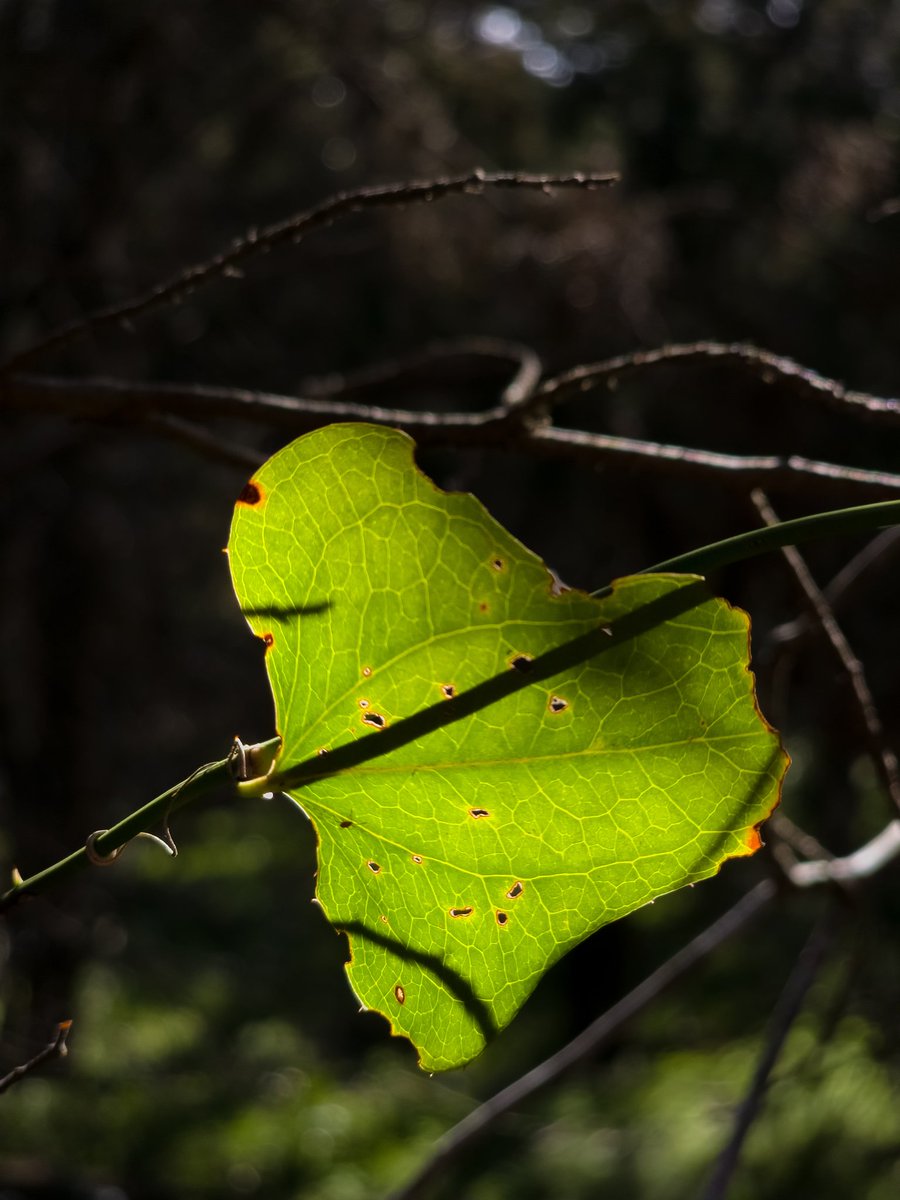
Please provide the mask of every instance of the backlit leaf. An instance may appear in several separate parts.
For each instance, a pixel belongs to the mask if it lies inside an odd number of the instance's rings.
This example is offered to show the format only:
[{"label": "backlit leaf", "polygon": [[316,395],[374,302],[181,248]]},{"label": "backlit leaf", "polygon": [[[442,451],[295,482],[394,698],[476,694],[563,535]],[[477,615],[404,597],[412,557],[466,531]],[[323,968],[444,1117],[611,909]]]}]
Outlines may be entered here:
[{"label": "backlit leaf", "polygon": [[544,565],[492,519],[472,496],[441,492],[413,465],[411,440],[394,430],[341,424],[299,438],[260,468],[237,502],[229,549],[235,589],[251,627],[264,641],[282,748],[270,778],[250,790],[286,789],[314,822],[319,841],[318,897],[328,918],[350,936],[349,981],[364,1005],[386,1015],[395,1032],[412,1038],[426,1069],[452,1068],[474,1057],[494,1033],[508,1023],[550,965],[591,932],[662,894],[715,873],[725,858],[750,853],[760,844],[755,829],[776,804],[786,760],[776,735],[757,712],[748,662],[748,619],[688,575],[637,576],[619,580],[604,600],[557,587]]}]

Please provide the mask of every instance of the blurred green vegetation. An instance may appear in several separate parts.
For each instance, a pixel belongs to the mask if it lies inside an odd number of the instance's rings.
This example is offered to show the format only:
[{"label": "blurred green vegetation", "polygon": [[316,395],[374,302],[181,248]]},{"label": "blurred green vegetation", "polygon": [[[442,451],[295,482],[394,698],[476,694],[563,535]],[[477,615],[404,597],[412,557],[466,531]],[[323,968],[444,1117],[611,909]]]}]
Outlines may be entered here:
[{"label": "blurred green vegetation", "polygon": [[[676,339],[746,339],[873,392],[897,393],[900,239],[891,203],[900,192],[900,17],[890,0],[721,0],[473,5],[444,0],[197,1],[7,0],[0,5],[0,353],[13,353],[58,323],[135,292],[259,226],[349,186],[482,167],[622,170],[623,185],[607,194],[490,195],[349,220],[125,330],[77,344],[39,366],[48,372],[223,383],[303,394],[304,381],[466,334],[506,337],[534,346],[550,370]],[[4,1197],[365,1197],[387,1194],[472,1105],[558,1047],[773,867],[766,852],[600,933],[551,972],[509,1031],[468,1071],[430,1080],[377,1016],[359,1014],[341,973],[346,948],[313,907],[314,849],[307,823],[285,802],[251,805],[224,795],[173,820],[178,860],[138,842],[118,865],[11,913],[1,933],[2,1070],[33,1055],[62,1017],[75,1017],[70,1054],[0,1099],[0,1190]],[[0,594],[0,799],[4,862],[32,872],[226,750],[234,732],[250,742],[273,732],[260,655],[233,602],[221,553],[241,473],[140,428],[1,413],[3,588]],[[441,1185],[447,1197],[681,1197],[699,1194],[751,1074],[772,1006],[824,898],[786,899],[655,1006],[598,1059],[507,1121]],[[890,871],[854,898],[834,952],[791,1036],[730,1194],[737,1199],[894,1197],[900,1185],[899,889]],[[651,476],[536,462],[492,448],[420,456],[442,486],[469,489],[569,582],[588,586],[751,525],[750,506],[714,479],[687,486]],[[867,764],[848,690],[819,640],[786,665],[766,635],[798,610],[790,579],[776,558],[725,572],[716,586],[753,613],[760,697],[795,759],[783,810],[839,853],[880,829],[887,807]],[[719,367],[661,369],[565,406],[559,421],[627,436],[748,453],[795,453],[872,468],[897,469],[891,436]],[[900,734],[896,570],[887,569],[841,618],[868,671],[893,745]],[[475,408],[496,399],[495,376],[462,389],[440,377],[394,400],[425,409]],[[857,547],[845,540],[809,549],[811,568],[825,581]],[[784,517],[834,504],[825,483],[820,496],[773,495]],[[265,456],[277,435],[225,422],[219,431]]]}]

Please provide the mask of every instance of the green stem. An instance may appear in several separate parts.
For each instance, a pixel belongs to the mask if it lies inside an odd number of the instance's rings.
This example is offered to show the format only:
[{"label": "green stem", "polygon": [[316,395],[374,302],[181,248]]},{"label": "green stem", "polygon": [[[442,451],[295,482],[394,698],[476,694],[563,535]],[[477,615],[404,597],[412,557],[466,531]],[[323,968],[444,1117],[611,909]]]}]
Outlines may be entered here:
[{"label": "green stem", "polygon": [[[641,573],[679,572],[701,574],[788,545],[825,536],[869,530],[900,524],[900,499],[812,515],[753,530],[689,552],[644,569]],[[200,768],[186,779],[93,840],[93,851],[99,857],[109,857],[140,833],[166,820],[169,815],[216,787],[233,781],[232,761],[231,756]],[[5,911],[26,895],[32,895],[80,870],[92,861],[83,847],[66,858],[17,884],[0,897],[0,912]],[[259,778],[267,774],[280,744],[279,738],[248,748],[253,777]],[[609,587],[593,594],[608,594]]]},{"label": "green stem", "polygon": [[782,547],[826,536],[872,530],[900,524],[900,499],[810,515],[760,528],[705,546],[643,569],[640,573],[658,573],[679,572],[705,574],[715,569]]},{"label": "green stem", "polygon": [[[164,824],[170,815],[211,790],[234,781],[233,758],[229,757],[201,767],[185,780],[171,788],[94,839],[92,849],[97,858],[110,858],[136,836],[155,825]],[[83,847],[67,857],[15,885],[0,897],[0,914],[26,896],[36,894],[91,864],[87,848]],[[267,771],[280,744],[280,738],[247,748],[247,755],[255,770],[262,774]]]}]

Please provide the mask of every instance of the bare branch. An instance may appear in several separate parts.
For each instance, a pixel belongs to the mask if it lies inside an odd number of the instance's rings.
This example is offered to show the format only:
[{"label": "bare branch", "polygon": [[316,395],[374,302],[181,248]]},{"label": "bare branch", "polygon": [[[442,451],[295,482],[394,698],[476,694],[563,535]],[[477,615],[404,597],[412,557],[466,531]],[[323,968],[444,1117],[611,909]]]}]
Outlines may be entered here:
[{"label": "bare branch", "polygon": [[845,885],[854,883],[877,874],[900,855],[900,820],[893,820],[863,847],[846,856],[796,863],[789,871],[790,882],[796,887],[802,888],[827,884]]},{"label": "bare branch", "polygon": [[27,1062],[16,1067],[0,1079],[0,1094],[6,1091],[51,1059],[66,1057],[68,1052],[67,1039],[73,1023],[71,1019],[59,1023],[55,1034],[47,1046]]},{"label": "bare branch", "polygon": [[287,243],[296,243],[313,231],[329,226],[342,217],[366,210],[432,201],[451,195],[478,195],[486,188],[528,189],[548,192],[560,188],[594,189],[616,183],[618,176],[611,174],[576,173],[561,175],[539,175],[509,172],[490,173],[477,169],[465,175],[363,188],[340,193],[317,206],[259,230],[251,229],[233,243],[231,247],[128,300],[107,306],[58,328],[32,347],[16,355],[0,368],[1,375],[20,371],[37,358],[90,333],[95,333],[111,325],[127,323],[160,307],[178,301],[213,280],[228,276],[239,277],[241,265],[254,256]]},{"label": "bare branch", "polygon": [[710,926],[685,946],[566,1046],[478,1107],[445,1135],[438,1143],[432,1156],[390,1200],[415,1200],[424,1195],[432,1182],[472,1144],[481,1138],[507,1113],[546,1089],[572,1068],[584,1061],[610,1042],[626,1023],[637,1015],[692,968],[750,923],[775,896],[777,887],[772,880],[764,880]]},{"label": "bare branch", "polygon": [[[886,742],[883,724],[862,664],[853,651],[837,621],[832,609],[813,577],[803,557],[794,546],[784,546],[781,551],[803,593],[812,612],[820,624],[849,679],[873,763],[894,808],[900,812],[900,768],[896,755]],[[771,526],[779,523],[779,519],[763,491],[755,490],[750,497],[765,524]]]},{"label": "bare branch", "polygon": [[875,495],[891,496],[900,491],[900,475],[849,467],[792,456],[769,455],[741,456],[594,433],[544,426],[528,431],[527,446],[546,456],[603,465],[633,468],[684,478],[706,476],[736,487],[758,486],[777,487],[793,491],[812,490],[819,494],[824,481],[839,487],[849,486]]},{"label": "bare branch", "polygon": [[674,344],[651,350],[618,356],[598,363],[578,366],[545,381],[535,393],[531,402],[536,407],[550,403],[555,405],[576,394],[614,383],[619,377],[640,370],[677,363],[707,364],[714,359],[747,371],[769,384],[776,380],[786,382],[798,396],[824,401],[838,410],[878,420],[897,421],[900,417],[900,400],[879,397],[860,391],[848,389],[838,381],[827,378],[793,360],[744,343],[721,343],[702,341],[688,344]]},{"label": "bare branch", "polygon": [[746,1095],[737,1110],[732,1135],[717,1162],[702,1200],[724,1200],[739,1159],[746,1136],[762,1108],[770,1077],[783,1048],[790,1030],[801,1011],[808,992],[821,968],[834,937],[832,914],[828,913],[814,928],[795,965],[773,1012],[768,1036]]},{"label": "bare branch", "polygon": [[147,413],[170,414],[193,420],[232,417],[287,430],[294,436],[333,421],[366,421],[389,425],[412,434],[422,443],[461,446],[497,446],[590,465],[657,473],[681,479],[702,477],[744,490],[758,485],[821,494],[822,483],[875,498],[900,495],[900,475],[780,455],[743,456],[535,424],[529,401],[502,405],[479,412],[419,412],[336,399],[294,397],[244,389],[191,384],[141,383],[101,378],[72,380],[46,376],[18,376],[6,381],[2,394],[7,408],[22,411],[45,411],[94,420],[129,422],[145,419]]}]

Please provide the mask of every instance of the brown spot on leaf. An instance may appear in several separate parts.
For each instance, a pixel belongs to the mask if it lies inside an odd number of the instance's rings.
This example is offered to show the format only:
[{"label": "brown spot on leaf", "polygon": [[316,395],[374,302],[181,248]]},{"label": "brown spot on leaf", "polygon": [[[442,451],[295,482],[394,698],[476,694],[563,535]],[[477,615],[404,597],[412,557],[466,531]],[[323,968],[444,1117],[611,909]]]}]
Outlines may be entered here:
[{"label": "brown spot on leaf", "polygon": [[386,915],[382,914],[383,915],[380,915],[379,919],[382,923],[387,924],[389,923]]},{"label": "brown spot on leaf", "polygon": [[489,811],[483,808],[473,808],[469,810],[470,816],[477,819],[478,818],[491,816],[490,815]]},{"label": "brown spot on leaf", "polygon": [[381,715],[374,712],[367,712],[362,717],[363,723],[374,727],[378,729],[383,729],[386,725],[386,719]]},{"label": "brown spot on leaf", "polygon": [[399,1004],[405,1004],[406,996],[404,988],[399,984],[395,987],[394,992],[395,996]]},{"label": "brown spot on leaf", "polygon": [[271,632],[267,632],[262,635],[262,639],[267,650],[274,645],[274,637]]},{"label": "brown spot on leaf", "polygon": [[559,696],[554,695],[549,698],[548,707],[551,713],[557,714],[567,709],[569,705],[568,701],[564,698]]},{"label": "brown spot on leaf", "polygon": [[413,854],[411,857],[413,864],[420,865],[424,862],[423,857],[417,854]]},{"label": "brown spot on leaf", "polygon": [[381,869],[380,865],[376,862],[370,860],[367,863],[368,868],[375,874],[379,873]]},{"label": "brown spot on leaf", "polygon": [[258,506],[263,501],[263,493],[259,484],[254,481],[250,481],[242,488],[236,504],[252,507]]},{"label": "brown spot on leaf", "polygon": [[454,918],[462,918],[470,916],[474,910],[471,906],[460,908],[450,908],[449,915]]},{"label": "brown spot on leaf", "polygon": [[364,666],[362,669],[362,675],[367,678],[372,675],[372,668],[368,666]]},{"label": "brown spot on leaf", "polygon": [[498,925],[502,927],[506,926],[509,920],[509,916],[506,912],[498,910],[496,913],[496,920]]},{"label": "brown spot on leaf", "polygon": [[351,828],[354,823],[350,820],[344,820],[340,822],[340,828],[345,829]]},{"label": "brown spot on leaf", "polygon": [[506,568],[506,562],[500,557],[498,556],[493,558],[491,564],[494,569],[499,572],[503,572]]},{"label": "brown spot on leaf", "polygon": [[516,881],[508,891],[506,894],[507,898],[512,899],[518,898],[524,892],[524,884],[520,881]]},{"label": "brown spot on leaf", "polygon": [[485,614],[489,612],[489,604],[485,601],[481,601],[478,606],[479,612]]}]

